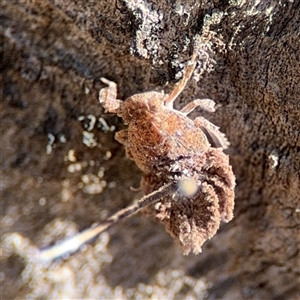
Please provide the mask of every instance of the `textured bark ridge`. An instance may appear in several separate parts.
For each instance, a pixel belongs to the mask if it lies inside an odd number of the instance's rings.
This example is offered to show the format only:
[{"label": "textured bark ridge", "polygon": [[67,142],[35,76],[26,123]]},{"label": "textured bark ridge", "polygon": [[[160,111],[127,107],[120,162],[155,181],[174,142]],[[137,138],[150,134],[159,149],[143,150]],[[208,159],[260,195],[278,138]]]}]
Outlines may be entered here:
[{"label": "textured bark ridge", "polygon": [[[299,299],[299,267],[300,123],[300,72],[299,1],[148,1],[2,0],[0,4],[1,75],[1,136],[1,283],[3,287],[2,299],[89,298],[127,299],[131,298],[200,299],[207,296],[211,299]],[[183,256],[179,248],[154,219],[138,215],[101,235],[97,241],[69,258],[46,265],[36,263],[31,252],[35,246],[42,247],[101,221],[142,196],[135,188],[139,187],[141,174],[135,163],[126,157],[124,147],[114,140],[115,131],[124,130],[123,123],[115,114],[105,113],[98,100],[99,91],[106,87],[99,78],[104,77],[118,84],[118,98],[123,99],[145,91],[170,92],[182,76],[193,49],[193,41],[197,35],[200,41],[198,62],[193,76],[176,102],[175,107],[178,111],[193,99],[212,98],[217,104],[216,112],[210,115],[197,109],[190,115],[192,121],[201,115],[221,128],[231,143],[226,151],[236,177],[234,219],[227,224],[223,224],[215,237],[205,243],[201,255]],[[190,219],[192,209],[183,199],[177,206],[169,199],[163,199],[153,210],[173,235],[191,247],[188,233],[199,220]],[[202,182],[202,202],[193,202],[193,210],[203,211],[198,204],[225,218],[231,214],[222,210],[231,181],[224,181],[227,171],[205,168],[209,172]],[[180,222],[172,225],[170,216],[184,209]],[[203,232],[196,231],[200,240]],[[200,128],[204,121],[198,119]]]}]

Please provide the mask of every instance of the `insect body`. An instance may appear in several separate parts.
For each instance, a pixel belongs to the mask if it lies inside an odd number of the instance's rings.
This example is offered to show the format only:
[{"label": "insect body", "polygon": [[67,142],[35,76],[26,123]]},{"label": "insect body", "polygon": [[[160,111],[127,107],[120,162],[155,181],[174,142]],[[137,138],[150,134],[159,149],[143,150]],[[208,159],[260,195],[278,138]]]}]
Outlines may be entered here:
[{"label": "insect body", "polygon": [[192,101],[179,111],[173,109],[173,102],[184,88],[195,67],[197,54],[194,53],[182,80],[169,95],[152,91],[134,95],[124,101],[116,100],[116,84],[103,78],[101,80],[109,86],[100,92],[101,103],[108,112],[115,113],[122,117],[128,128],[117,133],[115,138],[125,146],[128,157],[133,160],[144,173],[141,183],[141,188],[145,194],[153,192],[168,183],[192,180],[198,186],[198,190],[191,198],[179,191],[165,196],[151,208],[155,216],[165,224],[167,230],[181,246],[185,255],[192,251],[197,254],[201,251],[202,244],[214,235],[219,227],[221,221],[229,222],[233,217],[235,179],[227,156],[223,151],[229,144],[227,140],[217,127],[202,117],[192,120],[186,116],[198,106],[205,110],[214,112],[214,102],[208,99]]},{"label": "insect body", "polygon": [[[198,255],[204,242],[214,236],[219,227],[220,221],[229,222],[233,217],[235,177],[229,164],[229,158],[223,151],[229,144],[226,138],[217,127],[202,117],[192,120],[186,116],[197,107],[210,112],[214,112],[214,103],[211,99],[194,100],[178,111],[173,108],[173,102],[182,91],[193,72],[196,64],[197,53],[195,51],[187,67],[183,78],[170,94],[166,94],[153,91],[134,95],[123,101],[117,99],[117,87],[115,83],[104,78],[100,79],[109,86],[100,91],[99,100],[108,112],[115,113],[123,119],[128,128],[116,133],[116,139],[125,146],[127,156],[134,161],[144,174],[141,181],[141,189],[146,196],[136,203],[118,212],[95,227],[82,232],[69,240],[47,249],[40,251],[41,258],[52,259],[66,253],[75,251],[84,243],[93,238],[113,224],[147,206],[147,210],[153,214],[165,225],[166,229],[182,248],[184,254],[192,252]],[[74,246],[70,247],[73,242]]]}]

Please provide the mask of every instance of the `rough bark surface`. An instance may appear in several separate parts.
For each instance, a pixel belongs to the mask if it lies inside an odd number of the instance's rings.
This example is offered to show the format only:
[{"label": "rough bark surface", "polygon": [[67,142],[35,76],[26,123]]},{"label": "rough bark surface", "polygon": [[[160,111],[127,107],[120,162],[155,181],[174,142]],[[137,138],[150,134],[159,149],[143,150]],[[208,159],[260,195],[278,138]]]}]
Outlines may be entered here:
[{"label": "rough bark surface", "polygon": [[[115,299],[143,298],[170,299],[273,299],[299,299],[300,195],[300,6],[298,1],[138,1],[64,1],[58,0],[20,1],[5,0],[0,3],[1,63],[1,268],[0,274],[2,299],[106,298]],[[123,126],[119,118],[105,113],[98,101],[98,92],[103,86],[98,78],[105,77],[116,82],[120,99],[151,89],[170,91],[179,78],[192,50],[195,35],[201,38],[204,56],[199,59],[198,71],[176,104],[180,107],[197,98],[211,98],[220,105],[216,113],[207,117],[221,128],[232,144],[228,151],[237,178],[235,218],[204,246],[203,254],[184,256],[163,228],[152,219],[139,214],[101,235],[98,240],[68,258],[47,265],[36,262],[32,250],[37,246],[45,246],[103,219],[140,196],[132,187],[138,187],[141,175],[134,163],[126,158],[123,147],[114,140],[113,126],[119,129]]]}]

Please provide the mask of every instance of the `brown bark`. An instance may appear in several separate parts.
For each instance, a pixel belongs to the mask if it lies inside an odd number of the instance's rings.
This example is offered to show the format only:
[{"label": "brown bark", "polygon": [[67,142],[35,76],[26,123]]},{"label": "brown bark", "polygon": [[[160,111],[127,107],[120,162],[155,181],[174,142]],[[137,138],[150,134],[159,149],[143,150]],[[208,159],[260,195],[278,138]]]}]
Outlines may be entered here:
[{"label": "brown bark", "polygon": [[[277,1],[242,1],[230,4],[225,1],[202,1],[196,4],[192,1],[147,1],[19,1],[3,0],[0,5],[2,56],[1,73],[1,208],[2,256],[0,277],[3,290],[2,299],[25,298],[135,298],[139,295],[143,298],[182,298],[187,295],[198,299],[207,295],[211,299],[296,299],[299,294],[299,282],[300,138],[300,32],[300,7],[298,1],[281,3]],[[118,98],[123,99],[135,93],[153,89],[171,91],[192,51],[193,40],[198,34],[204,52],[209,54],[199,59],[198,82],[191,80],[177,104],[179,108],[195,98],[211,98],[221,105],[216,113],[207,117],[221,128],[231,142],[229,153],[237,179],[235,217],[229,224],[224,225],[215,237],[204,245],[203,254],[184,256],[161,226],[151,219],[140,214],[112,228],[84,250],[64,260],[45,265],[35,262],[31,250],[33,245],[46,246],[62,237],[100,221],[141,195],[129,187],[139,187],[140,173],[134,163],[126,158],[123,147],[113,140],[114,133],[101,126],[93,128],[95,147],[89,147],[82,142],[83,134],[93,117],[105,119],[109,126],[115,125],[119,130],[123,125],[116,117],[105,113],[98,101],[98,92],[103,86],[98,78],[105,77],[118,83]],[[99,194],[90,194],[86,192],[96,186]],[[105,181],[107,185],[100,194],[100,187]]]}]

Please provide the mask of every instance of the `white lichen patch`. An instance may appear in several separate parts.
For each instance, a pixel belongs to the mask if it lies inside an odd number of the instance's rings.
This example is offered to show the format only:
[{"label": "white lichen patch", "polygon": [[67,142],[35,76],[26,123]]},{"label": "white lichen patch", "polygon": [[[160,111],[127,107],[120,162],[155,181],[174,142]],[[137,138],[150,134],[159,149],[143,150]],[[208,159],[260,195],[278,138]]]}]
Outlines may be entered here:
[{"label": "white lichen patch", "polygon": [[106,151],[104,159],[105,158],[107,160],[109,160],[112,156],[112,155],[111,151]]},{"label": "white lichen patch", "polygon": [[47,201],[45,197],[41,197],[39,200],[39,205],[41,206],[45,206]]},{"label": "white lichen patch", "polygon": [[53,134],[49,133],[48,132],[47,138],[48,136],[48,143],[46,147],[46,152],[48,155],[51,154],[52,150],[54,146],[55,136]]},{"label": "white lichen patch", "polygon": [[177,2],[175,7],[174,12],[181,16],[185,16],[184,20],[184,24],[187,25],[189,24],[191,16],[192,16],[192,11],[196,9],[196,7],[199,7],[200,3],[201,2],[196,2],[196,4],[188,5],[188,3],[186,2]]},{"label": "white lichen patch", "polygon": [[279,159],[278,154],[274,153],[271,153],[268,157],[269,162],[269,166],[271,169],[275,169],[278,165],[278,163]]},{"label": "white lichen patch", "polygon": [[[98,194],[102,193],[103,189],[107,186],[107,182],[104,180],[100,180],[104,175],[104,169],[102,169],[102,170],[98,172],[98,176],[91,173],[82,175],[81,178],[81,185],[79,185],[83,192],[89,194]],[[100,174],[100,178],[99,176]]]},{"label": "white lichen patch", "polygon": [[115,125],[113,125],[109,126],[106,121],[103,117],[99,117],[101,118],[98,118],[98,122],[97,127],[101,129],[104,132],[111,132],[115,131],[116,128]]},{"label": "white lichen patch", "polygon": [[90,89],[86,86],[84,90],[84,91],[86,95],[90,93]]},{"label": "white lichen patch", "polygon": [[113,181],[108,183],[108,188],[115,188],[117,186],[116,182]]},{"label": "white lichen patch", "polygon": [[86,116],[82,115],[78,117],[78,119],[83,125],[83,129],[84,127],[85,131],[90,132],[96,128],[100,129],[101,130],[106,133],[107,132],[112,132],[116,130],[116,129],[115,125],[108,125],[108,124],[104,118],[102,117],[97,118],[97,117],[91,114],[90,114]]},{"label": "white lichen patch", "polygon": [[57,139],[52,133],[48,133],[47,135],[48,139],[48,143],[46,147],[46,151],[47,155],[49,155],[53,152],[52,151],[56,146],[55,141],[57,141],[61,143],[66,143],[67,140],[64,134],[59,134]]},{"label": "white lichen patch", "polygon": [[89,122],[87,124],[87,131],[89,131],[93,130],[96,123],[96,119],[97,120],[95,116],[90,114],[87,116],[87,118]]},{"label": "white lichen patch", "polygon": [[97,175],[99,178],[103,178],[105,169],[104,167],[100,167],[100,168]]},{"label": "white lichen patch", "polygon": [[[68,172],[73,173],[79,172],[83,175],[80,176],[80,181],[77,185],[77,188],[81,189],[84,193],[89,194],[100,194],[107,185],[107,182],[104,180],[100,180],[104,177],[105,169],[104,167],[101,167],[93,173],[89,171],[85,170],[85,168],[92,167],[94,170],[97,162],[93,160],[85,161],[80,162],[72,163],[67,167]],[[68,190],[64,189],[63,188],[62,193],[63,199],[69,199],[69,194]],[[68,155],[69,159],[74,160],[72,151],[70,155],[70,150]],[[111,152],[110,155],[107,155],[103,158],[109,159],[111,155]]]},{"label": "white lichen patch", "polygon": [[76,162],[77,160],[75,149],[70,149],[68,152],[67,156],[65,157],[65,161]]},{"label": "white lichen patch", "polygon": [[[62,258],[51,262],[47,262],[39,260],[39,251],[37,247],[33,245],[31,241],[18,233],[11,233],[3,236],[1,240],[1,260],[4,261],[17,256],[25,264],[20,276],[21,288],[26,288],[26,299],[91,299],[98,295],[103,299],[172,299],[199,300],[207,298],[207,284],[205,280],[191,277],[186,275],[184,271],[180,269],[165,268],[158,271],[151,282],[143,283],[139,283],[134,287],[130,288],[126,288],[120,285],[116,285],[112,286],[107,280],[105,274],[102,274],[102,270],[114,260],[109,251],[108,245],[110,241],[110,237],[107,232],[103,232],[97,239],[94,245],[87,245],[83,248],[77,249],[74,243],[76,254],[70,256],[66,259]],[[77,233],[78,229],[77,225],[72,222],[59,219],[56,219],[45,227],[41,235],[43,240],[39,246],[48,245],[59,236],[73,237]],[[0,279],[4,284],[9,275],[1,272]],[[25,293],[21,293],[15,298],[19,298]]]},{"label": "white lichen patch", "polygon": [[88,166],[88,163],[85,161],[81,161],[83,162],[74,163],[69,165],[67,169],[68,169],[68,172],[73,173],[82,171],[84,168]]},{"label": "white lichen patch", "polygon": [[60,138],[58,138],[60,143],[66,143],[67,139],[66,141],[66,138],[64,134],[60,134],[59,137]]},{"label": "white lichen patch", "polygon": [[[109,241],[109,233],[104,233],[100,235],[94,247],[87,246],[84,252],[80,249],[77,254],[65,261],[62,259],[50,263],[41,261],[38,257],[39,253],[38,249],[32,244],[30,240],[18,233],[10,233],[2,237],[1,242],[2,253],[1,258],[2,261],[8,260],[12,257],[20,257],[20,260],[24,265],[19,282],[26,291],[26,299],[80,299],[92,298],[96,295],[104,295],[103,299],[111,298],[114,293],[114,289],[107,284],[104,275],[101,274],[101,269],[103,265],[111,262],[112,258],[107,249]],[[45,241],[53,240],[53,236],[59,234],[66,234],[67,227],[75,228],[74,224],[66,221],[55,221],[45,227],[44,233]],[[10,274],[6,274],[5,272],[1,272],[0,277],[4,284],[6,284],[6,278],[10,278]],[[24,292],[21,292],[16,298],[24,299]],[[73,235],[75,230],[71,230],[67,235]],[[86,262],[82,264],[83,256]],[[99,274],[96,281],[95,274]]]},{"label": "white lichen patch", "polygon": [[83,145],[84,143],[87,147],[92,148],[94,148],[97,144],[97,142],[95,138],[94,137],[94,133],[86,131],[83,131],[83,141],[82,139]]},{"label": "white lichen patch", "polygon": [[182,270],[169,269],[167,270],[162,270],[158,272],[155,278],[155,282],[152,284],[146,284],[142,283],[138,284],[135,289],[128,289],[126,293],[129,299],[131,297],[134,299],[188,299],[194,300],[199,299],[205,299],[207,296],[207,285],[205,281],[200,279],[200,280],[187,276],[186,276]]},{"label": "white lichen patch", "polygon": [[71,199],[73,195],[72,196],[72,192],[70,188],[70,181],[67,179],[62,182],[61,197],[62,202],[67,202]]}]

